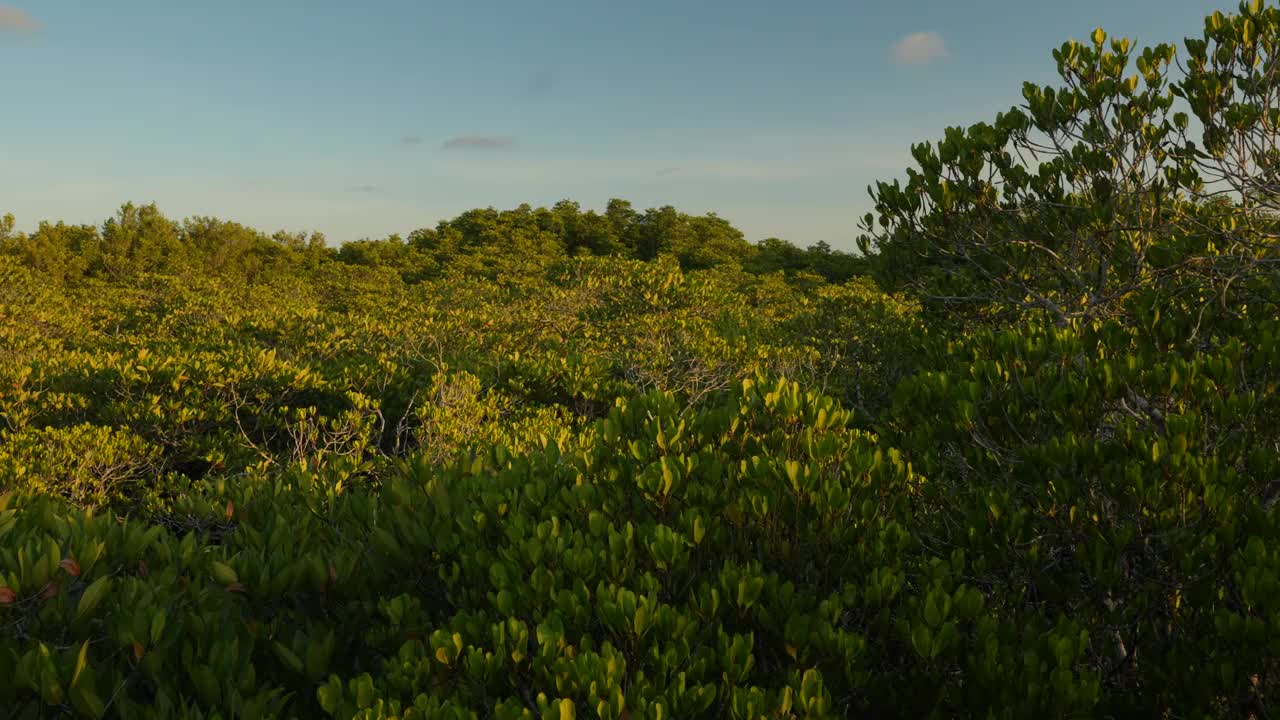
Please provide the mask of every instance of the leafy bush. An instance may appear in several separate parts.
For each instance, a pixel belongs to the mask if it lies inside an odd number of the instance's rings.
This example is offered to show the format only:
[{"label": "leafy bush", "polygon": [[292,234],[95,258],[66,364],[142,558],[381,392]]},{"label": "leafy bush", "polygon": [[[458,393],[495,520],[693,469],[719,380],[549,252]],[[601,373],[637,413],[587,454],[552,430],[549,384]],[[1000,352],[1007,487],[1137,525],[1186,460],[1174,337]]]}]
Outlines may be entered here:
[{"label": "leafy bush", "polygon": [[726,221],[613,201],[602,215],[565,202],[550,209],[477,210],[409,235],[327,249],[319,237],[261,233],[205,217],[174,224],[152,207],[126,206],[101,228],[44,225],[31,237],[0,220],[0,701],[8,718],[391,718],[1266,717],[1280,688],[1280,299],[1274,220],[1280,11],[1256,2],[1207,18],[1203,36],[1185,41],[1184,78],[1169,77],[1180,49],[1094,37],[1057,49],[1061,88],[1026,87],[1025,106],[916,150],[906,184],[878,184],[863,259],[773,240],[751,247]]},{"label": "leafy bush", "polygon": [[144,482],[153,478],[159,457],[159,449],[140,438],[125,431],[85,424],[66,428],[47,428],[0,435],[0,474],[10,486],[67,498],[78,505],[98,506],[127,499],[137,502],[157,488]]}]

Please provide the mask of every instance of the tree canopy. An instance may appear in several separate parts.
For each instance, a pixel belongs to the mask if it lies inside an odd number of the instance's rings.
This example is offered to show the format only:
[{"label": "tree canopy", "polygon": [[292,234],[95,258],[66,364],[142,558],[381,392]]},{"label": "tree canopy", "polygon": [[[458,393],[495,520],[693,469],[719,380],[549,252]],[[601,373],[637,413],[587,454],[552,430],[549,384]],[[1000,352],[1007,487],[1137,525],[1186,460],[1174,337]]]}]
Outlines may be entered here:
[{"label": "tree canopy", "polygon": [[[760,275],[775,272],[815,274],[838,283],[856,275],[858,257],[820,242],[806,251],[774,238],[753,246],[736,227],[714,214],[693,217],[668,206],[637,212],[625,200],[610,200],[604,215],[565,200],[548,209],[522,205],[512,210],[474,209],[428,227],[385,238],[353,240],[330,248],[322,235],[281,231],[270,236],[234,222],[199,216],[176,222],[164,216],[157,206],[127,203],[100,227],[44,223],[31,235],[16,232],[11,215],[0,228],[0,251],[67,283],[89,278],[127,280],[148,273],[213,274],[252,277],[313,267],[320,260],[394,269],[412,282],[454,273],[494,275],[520,268],[532,273],[554,261],[580,256],[619,257],[650,261],[671,256],[686,270],[738,265]],[[783,259],[783,247],[798,258]]]}]

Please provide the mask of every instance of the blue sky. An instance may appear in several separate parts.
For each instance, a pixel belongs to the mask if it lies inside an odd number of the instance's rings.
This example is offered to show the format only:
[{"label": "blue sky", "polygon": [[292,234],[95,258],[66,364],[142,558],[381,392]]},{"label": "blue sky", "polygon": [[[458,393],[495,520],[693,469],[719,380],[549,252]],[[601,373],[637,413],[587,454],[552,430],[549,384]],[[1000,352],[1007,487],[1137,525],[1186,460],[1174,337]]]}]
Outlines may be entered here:
[{"label": "blue sky", "polygon": [[225,0],[203,3],[162,0],[0,0],[0,212],[13,212],[25,229],[46,218],[98,224],[124,201],[155,202],[170,216],[215,215],[264,229],[321,230],[333,242],[407,232],[476,206],[548,205],[566,197],[599,209],[611,196],[629,199],[639,208],[669,204],[691,213],[714,211],[741,227],[752,241],[772,236],[851,249],[870,182],[902,175],[912,142],[937,138],[945,126],[985,120],[1019,100],[1022,80],[1049,81],[1054,74],[1050,50],[1070,38],[1084,39],[1095,25],[1152,45],[1199,33],[1204,15],[1235,4],[1200,0],[968,0],[793,0],[650,0],[641,4],[578,0],[440,2],[400,0]]}]

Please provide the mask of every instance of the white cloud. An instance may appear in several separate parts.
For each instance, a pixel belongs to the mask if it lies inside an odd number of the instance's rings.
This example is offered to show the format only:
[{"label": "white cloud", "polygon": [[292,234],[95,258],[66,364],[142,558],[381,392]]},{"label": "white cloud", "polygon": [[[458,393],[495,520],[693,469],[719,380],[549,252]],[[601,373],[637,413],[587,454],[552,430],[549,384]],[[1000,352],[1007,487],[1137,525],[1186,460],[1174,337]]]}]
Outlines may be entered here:
[{"label": "white cloud", "polygon": [[900,64],[923,65],[946,55],[946,47],[942,36],[935,31],[910,33],[894,44],[892,53],[895,61]]}]

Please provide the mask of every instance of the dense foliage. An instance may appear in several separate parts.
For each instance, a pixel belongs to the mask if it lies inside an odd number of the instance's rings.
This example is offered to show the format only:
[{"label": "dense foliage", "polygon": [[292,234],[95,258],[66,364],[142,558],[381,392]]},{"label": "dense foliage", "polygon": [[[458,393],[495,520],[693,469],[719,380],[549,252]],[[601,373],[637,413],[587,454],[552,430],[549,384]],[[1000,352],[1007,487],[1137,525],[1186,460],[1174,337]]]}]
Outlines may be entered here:
[{"label": "dense foliage", "polygon": [[101,227],[44,224],[29,236],[0,221],[0,707],[14,717],[228,718],[1147,717],[1268,717],[1280,683],[1280,251],[1274,231],[1280,107],[1280,11],[1257,2],[1207,18],[1202,38],[1140,51],[1098,32],[1055,51],[1063,86],[1025,88],[1026,105],[916,149],[907,182],[877,184],[862,257],[772,240],[753,245],[723,219],[611,202],[602,215],[566,202],[549,209],[479,210],[400,237],[327,246],[319,236],[262,233],[208,217],[172,222],[152,206],[127,205]]}]

